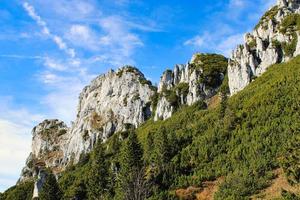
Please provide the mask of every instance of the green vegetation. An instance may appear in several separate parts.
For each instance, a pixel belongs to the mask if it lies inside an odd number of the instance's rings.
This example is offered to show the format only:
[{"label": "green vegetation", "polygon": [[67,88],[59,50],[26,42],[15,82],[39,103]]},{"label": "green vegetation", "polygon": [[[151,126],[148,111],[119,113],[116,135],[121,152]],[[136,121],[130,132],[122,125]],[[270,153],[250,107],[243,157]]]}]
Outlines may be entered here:
[{"label": "green vegetation", "polygon": [[296,31],[299,31],[300,29],[300,15],[298,14],[291,14],[287,16],[283,19],[283,20],[280,25],[280,32],[284,34],[288,33],[292,33]]},{"label": "green vegetation", "polygon": [[[264,23],[269,21],[272,20],[274,21],[275,17],[278,12],[278,6],[274,6],[274,7],[270,9],[270,10],[266,12],[260,20],[259,22],[255,27],[255,29],[257,29],[261,26],[265,24]],[[268,28],[264,26],[263,28],[265,29]]]},{"label": "green vegetation", "polygon": [[257,46],[256,40],[254,38],[248,43],[250,44],[248,44],[251,49],[258,47]]},{"label": "green vegetation", "polygon": [[228,64],[228,60],[224,56],[216,54],[197,54],[195,59],[194,61],[191,65],[192,69],[203,72],[200,75],[200,83],[203,83],[211,87],[216,87],[221,85],[223,80],[221,79],[220,74],[226,75],[226,72]]},{"label": "green vegetation", "polygon": [[298,38],[297,34],[293,34],[293,37],[291,42],[289,43],[284,43],[282,44],[285,55],[290,56],[288,57],[292,57],[295,51],[296,51],[297,41],[298,43]]},{"label": "green vegetation", "polygon": [[177,86],[176,84],[175,91],[177,91],[179,95],[183,95],[185,98],[188,94],[189,90],[189,84],[187,83],[179,83]]},{"label": "green vegetation", "polygon": [[105,159],[105,152],[103,146],[99,140],[94,151],[93,151],[91,164],[90,169],[87,174],[87,182],[86,186],[88,194],[89,199],[105,199],[105,191],[107,190],[109,182],[109,168],[108,164]]},{"label": "green vegetation", "polygon": [[281,167],[283,168],[286,175],[290,184],[295,185],[299,183],[300,183],[300,135],[298,134],[289,141],[285,147],[283,155],[280,159],[281,163]]},{"label": "green vegetation", "polygon": [[60,200],[62,197],[62,192],[59,187],[59,186],[55,177],[51,172],[47,172],[44,183],[43,184],[40,192],[39,193],[39,199],[44,200]]},{"label": "green vegetation", "polygon": [[279,48],[280,50],[282,46],[281,42],[280,42],[277,40],[272,40],[272,47],[278,50]]},{"label": "green vegetation", "polygon": [[0,194],[0,200],[31,200],[32,198],[33,193],[34,183],[33,181],[27,181],[25,182],[20,184],[12,187],[7,190],[3,193]]}]

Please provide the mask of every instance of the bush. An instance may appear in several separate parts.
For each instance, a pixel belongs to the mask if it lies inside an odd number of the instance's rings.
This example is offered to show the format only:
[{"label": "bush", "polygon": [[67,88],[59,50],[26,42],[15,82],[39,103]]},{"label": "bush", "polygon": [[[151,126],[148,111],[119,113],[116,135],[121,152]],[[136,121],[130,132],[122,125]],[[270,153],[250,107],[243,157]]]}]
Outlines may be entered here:
[{"label": "bush", "polygon": [[197,54],[195,59],[193,63],[191,65],[192,69],[202,72],[200,75],[200,83],[203,83],[211,87],[217,87],[221,85],[223,80],[221,75],[225,75],[227,70],[228,62],[227,58],[221,55],[215,54]]},{"label": "bush", "polygon": [[300,15],[298,14],[291,14],[285,17],[280,25],[280,32],[284,34],[288,32],[292,32],[300,30]]},{"label": "bush", "polygon": [[285,55],[288,55],[286,56],[292,57],[293,55],[296,50],[296,48],[298,40],[298,36],[295,34],[293,34],[293,38],[291,42],[289,43],[283,43],[283,48]]}]

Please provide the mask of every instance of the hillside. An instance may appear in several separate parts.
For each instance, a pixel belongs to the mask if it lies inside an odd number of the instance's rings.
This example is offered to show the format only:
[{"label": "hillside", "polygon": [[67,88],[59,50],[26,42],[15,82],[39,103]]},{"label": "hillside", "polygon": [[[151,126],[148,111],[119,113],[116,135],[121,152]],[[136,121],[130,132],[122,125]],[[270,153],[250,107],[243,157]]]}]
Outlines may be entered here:
[{"label": "hillside", "polygon": [[[175,193],[177,189],[192,186],[200,188],[205,181],[212,181],[220,177],[225,178],[215,195],[215,199],[246,199],[257,192],[269,186],[274,176],[273,169],[282,168],[292,184],[299,184],[299,141],[300,127],[299,120],[300,98],[299,94],[300,88],[300,56],[285,64],[278,64],[269,68],[267,72],[253,82],[241,92],[222,102],[218,107],[202,111],[204,103],[199,102],[189,107],[184,106],[170,118],[164,121],[149,121],[138,129],[125,132],[120,132],[116,134],[105,143],[105,162],[110,166],[122,166],[122,159],[129,135],[136,133],[142,145],[143,155],[142,159],[146,176],[149,199],[176,199]],[[75,195],[80,199],[85,199],[87,194],[87,177],[95,159],[96,149],[91,154],[81,159],[78,165],[71,167],[58,179],[64,195],[67,199]],[[108,181],[106,193],[108,199],[117,198],[119,181],[113,178],[116,174],[109,169],[107,175]],[[18,194],[24,196],[20,190],[25,187],[22,184],[9,190],[4,195],[9,199],[17,199]],[[32,192],[26,189],[28,195]]]}]

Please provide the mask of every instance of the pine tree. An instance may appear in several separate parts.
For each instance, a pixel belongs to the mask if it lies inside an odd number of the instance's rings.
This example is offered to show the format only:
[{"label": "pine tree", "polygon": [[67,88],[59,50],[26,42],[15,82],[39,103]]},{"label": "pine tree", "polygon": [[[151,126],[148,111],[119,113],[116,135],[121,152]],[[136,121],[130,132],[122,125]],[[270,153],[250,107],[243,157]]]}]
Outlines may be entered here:
[{"label": "pine tree", "polygon": [[42,186],[41,190],[39,194],[39,199],[42,200],[60,200],[62,197],[62,193],[60,189],[56,179],[54,175],[50,172],[47,172],[46,177],[45,175],[45,180]]},{"label": "pine tree", "polygon": [[100,200],[105,198],[106,193],[109,183],[109,178],[108,180],[109,174],[109,170],[108,165],[105,159],[105,151],[101,142],[99,140],[97,144],[92,156],[92,161],[89,172],[88,173],[87,182],[88,198],[92,200]]},{"label": "pine tree", "polygon": [[171,154],[171,150],[168,138],[167,132],[165,128],[166,127],[161,127],[157,133],[155,133],[154,144],[154,154],[152,159],[155,166],[154,175],[155,182],[157,183],[159,187],[166,187],[168,184],[170,178],[169,173],[169,168],[168,168],[171,157],[170,152]]},{"label": "pine tree", "polygon": [[119,181],[119,188],[118,195],[119,199],[130,200],[142,200],[146,198],[147,194],[146,180],[145,179],[144,174],[143,159],[142,161],[143,152],[140,144],[135,133],[131,132],[127,140],[124,144],[121,151],[121,156],[120,163],[121,169],[118,177]]}]

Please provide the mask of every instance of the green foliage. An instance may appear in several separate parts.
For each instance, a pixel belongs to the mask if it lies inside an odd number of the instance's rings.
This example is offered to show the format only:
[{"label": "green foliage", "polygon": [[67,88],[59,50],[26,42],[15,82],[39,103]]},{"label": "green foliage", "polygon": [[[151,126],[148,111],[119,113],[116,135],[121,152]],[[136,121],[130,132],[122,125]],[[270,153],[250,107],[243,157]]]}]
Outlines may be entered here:
[{"label": "green foliage", "polygon": [[176,85],[175,90],[176,91],[180,94],[178,95],[183,95],[185,97],[187,96],[189,89],[189,84],[187,83],[178,83],[180,84]]},{"label": "green foliage", "polygon": [[157,92],[155,90],[155,92],[151,97],[151,103],[153,114],[151,115],[154,115],[154,113],[157,107],[159,96]]},{"label": "green foliage", "polygon": [[105,154],[103,146],[101,141],[98,141],[94,151],[93,150],[91,165],[87,175],[87,183],[86,185],[88,193],[88,198],[92,200],[105,199],[106,195],[106,191],[108,190],[109,180],[109,171],[108,164],[105,158]]},{"label": "green foliage", "polygon": [[281,49],[282,45],[281,42],[280,42],[277,40],[272,40],[272,46],[276,49]]},{"label": "green foliage", "polygon": [[283,48],[285,55],[290,56],[288,57],[292,57],[296,49],[297,44],[298,40],[298,38],[297,34],[293,34],[293,37],[291,42],[289,43],[283,43]]},{"label": "green foliage", "polygon": [[292,33],[296,31],[299,31],[300,29],[300,15],[298,14],[291,14],[287,16],[283,19],[283,20],[280,25],[280,32],[284,34],[287,33]]},{"label": "green foliage", "polygon": [[[263,15],[259,22],[255,27],[255,29],[257,29],[266,22],[271,21],[269,20],[274,20],[276,15],[278,12],[278,6],[275,6],[272,8]],[[265,29],[266,29],[266,27],[262,27]]]},{"label": "green foliage", "polygon": [[2,200],[30,200],[32,199],[34,184],[35,183],[31,180],[32,181],[27,181],[23,183],[17,185],[10,188],[3,193],[1,193],[0,198]]},{"label": "green foliage", "polygon": [[223,80],[222,81],[221,74],[225,75],[226,73],[227,68],[228,64],[228,60],[224,56],[216,54],[197,54],[195,59],[194,61],[191,65],[192,68],[198,71],[203,71],[200,75],[200,83],[203,83],[207,85],[207,86],[214,87],[220,86]]},{"label": "green foliage", "polygon": [[44,183],[43,184],[41,190],[39,194],[39,198],[42,200],[60,200],[62,197],[62,192],[59,187],[59,186],[55,177],[51,172],[47,172]]},{"label": "green foliage", "polygon": [[118,175],[118,188],[117,197],[121,199],[127,200],[136,199],[143,199],[141,198],[136,198],[145,195],[140,193],[139,189],[140,189],[138,184],[143,181],[144,176],[143,167],[143,160],[142,162],[143,151],[137,138],[136,133],[131,132],[128,138],[123,145],[121,150],[120,159],[120,171]]},{"label": "green foliage", "polygon": [[248,43],[250,44],[248,44],[251,49],[258,47],[257,46],[256,40],[254,39],[253,39]]},{"label": "green foliage", "polygon": [[175,90],[171,90],[163,89],[162,94],[173,107],[177,108],[179,104],[179,97],[177,95]]},{"label": "green foliage", "polygon": [[281,159],[280,158],[281,163],[281,167],[283,168],[288,180],[292,185],[299,184],[300,182],[300,130],[293,130],[292,128],[291,133],[292,134],[296,135],[290,139],[287,143],[284,149],[284,153]]},{"label": "green foliage", "polygon": [[254,193],[253,192],[261,189],[267,186],[267,182],[268,180],[265,175],[255,171],[252,169],[237,169],[239,170],[235,170],[233,174],[231,174],[226,178],[225,182],[220,185],[218,192],[214,196],[216,200],[235,199],[237,200],[248,199],[248,195],[249,196]]},{"label": "green foliage", "polygon": [[282,194],[283,200],[300,200],[300,196],[297,195],[284,190],[283,189]]}]

